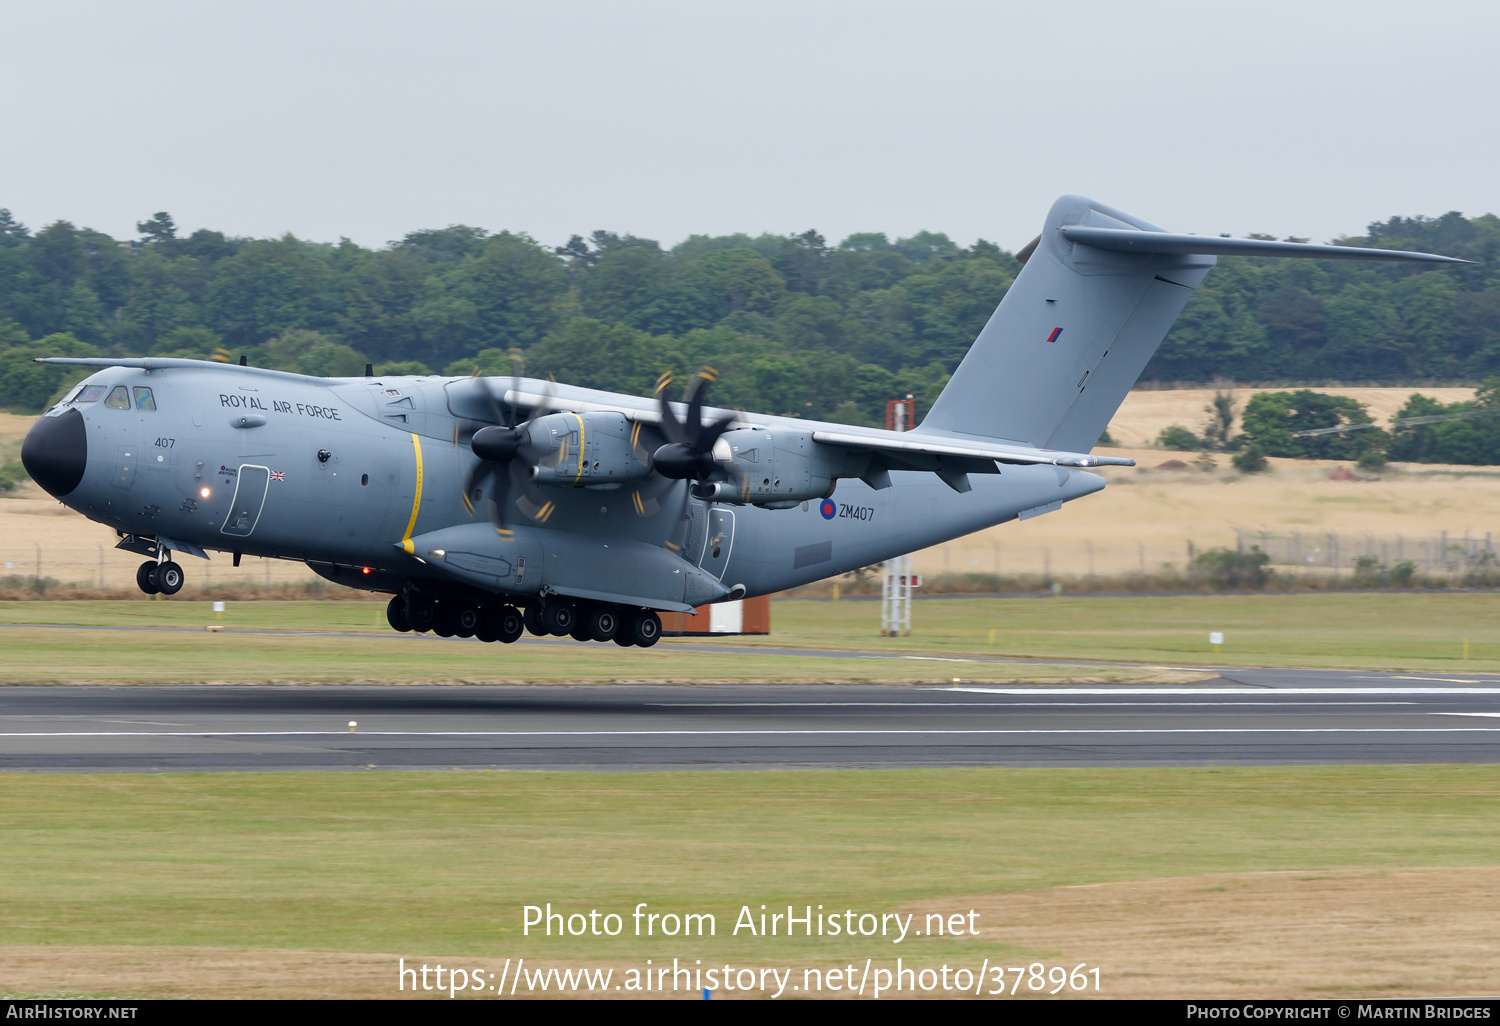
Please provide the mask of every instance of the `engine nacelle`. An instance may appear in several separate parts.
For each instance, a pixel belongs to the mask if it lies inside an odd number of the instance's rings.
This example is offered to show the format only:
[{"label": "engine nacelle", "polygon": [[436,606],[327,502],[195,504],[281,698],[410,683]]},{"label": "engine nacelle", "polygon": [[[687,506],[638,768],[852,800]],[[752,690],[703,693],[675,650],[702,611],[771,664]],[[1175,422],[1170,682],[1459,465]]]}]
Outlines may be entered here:
[{"label": "engine nacelle", "polygon": [[788,508],[806,500],[824,497],[832,492],[840,467],[811,439],[811,432],[750,426],[726,432],[715,447],[714,455],[720,462],[733,465],[739,481],[728,475],[722,479],[694,485],[694,495],[711,501],[766,506],[772,508]]},{"label": "engine nacelle", "polygon": [[542,416],[531,424],[529,434],[531,444],[547,452],[538,462],[535,478],[538,483],[587,487],[607,486],[642,480],[651,472],[650,453],[639,442],[639,426],[620,413],[608,412],[565,413]]}]

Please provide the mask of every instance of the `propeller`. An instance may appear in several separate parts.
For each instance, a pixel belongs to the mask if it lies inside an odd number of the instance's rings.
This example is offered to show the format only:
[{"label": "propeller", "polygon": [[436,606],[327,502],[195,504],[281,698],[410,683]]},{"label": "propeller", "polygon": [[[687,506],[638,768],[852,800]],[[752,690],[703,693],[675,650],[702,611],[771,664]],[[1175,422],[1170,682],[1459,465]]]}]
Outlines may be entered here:
[{"label": "propeller", "polygon": [[[494,478],[493,486],[488,490],[490,518],[500,532],[507,531],[503,512],[508,506],[512,490],[519,493],[518,505],[534,519],[545,522],[555,508],[555,504],[546,498],[533,480],[534,469],[547,451],[530,442],[530,425],[545,412],[546,403],[538,404],[523,421],[517,424],[517,410],[513,404],[502,405],[494,395],[489,379],[480,378],[493,423],[477,428],[470,437],[471,450],[480,461],[465,480],[463,499],[471,513],[473,506],[470,496],[487,478]],[[512,378],[512,392],[518,382]]]},{"label": "propeller", "polygon": [[656,392],[660,413],[660,429],[668,441],[656,450],[652,457],[653,471],[664,482],[655,488],[638,489],[636,495],[637,512],[645,514],[646,492],[663,492],[678,480],[706,481],[717,474],[727,476],[738,482],[743,490],[747,483],[739,467],[731,461],[719,461],[713,454],[714,446],[738,419],[736,414],[728,414],[707,423],[702,418],[703,399],[708,385],[717,379],[717,371],[705,366],[689,383],[685,395],[687,410],[684,418],[679,421],[668,400],[666,391],[672,380],[669,372],[658,380]]}]

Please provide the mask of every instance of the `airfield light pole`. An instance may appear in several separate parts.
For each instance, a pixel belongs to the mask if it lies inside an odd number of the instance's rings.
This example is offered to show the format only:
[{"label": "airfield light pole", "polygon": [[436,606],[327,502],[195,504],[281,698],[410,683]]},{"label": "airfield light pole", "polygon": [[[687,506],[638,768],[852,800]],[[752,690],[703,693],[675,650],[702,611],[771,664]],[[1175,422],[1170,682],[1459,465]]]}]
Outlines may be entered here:
[{"label": "airfield light pole", "polygon": [[[911,632],[911,592],[914,584],[908,555],[904,554],[885,561],[882,569],[881,636],[886,637],[909,636]],[[886,406],[886,429],[899,432],[907,431],[914,427],[915,401],[909,393],[904,399],[888,400]]]}]

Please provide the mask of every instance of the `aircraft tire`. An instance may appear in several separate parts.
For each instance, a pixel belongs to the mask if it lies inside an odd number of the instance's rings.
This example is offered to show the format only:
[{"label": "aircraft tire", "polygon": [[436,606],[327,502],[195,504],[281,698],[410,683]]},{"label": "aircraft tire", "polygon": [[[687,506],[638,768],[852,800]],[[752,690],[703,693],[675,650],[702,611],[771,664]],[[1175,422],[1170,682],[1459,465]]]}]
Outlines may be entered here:
[{"label": "aircraft tire", "polygon": [[424,633],[433,630],[438,616],[438,610],[435,603],[431,598],[420,595],[413,595],[407,600],[405,612],[406,618],[413,631]]},{"label": "aircraft tire", "polygon": [[613,640],[615,644],[624,647],[631,647],[635,644],[630,635],[628,628],[628,624],[623,624],[617,632]]},{"label": "aircraft tire", "polygon": [[632,642],[637,647],[648,648],[654,646],[661,637],[661,622],[659,616],[652,610],[646,609],[639,612],[630,619],[629,630]]},{"label": "aircraft tire", "polygon": [[184,573],[180,565],[170,560],[162,563],[154,570],[153,580],[161,594],[169,596],[178,593],[185,583]]},{"label": "aircraft tire", "polygon": [[523,624],[527,632],[535,636],[543,637],[551,635],[542,619],[542,608],[539,604],[534,603],[526,605],[523,616]]},{"label": "aircraft tire", "polygon": [[482,612],[472,604],[464,604],[456,607],[450,613],[450,624],[454,630],[454,634],[461,638],[469,638],[475,636],[483,622]]},{"label": "aircraft tire", "polygon": [[139,566],[136,575],[136,582],[140,590],[145,594],[152,595],[159,593],[160,589],[156,584],[154,575],[157,565],[154,561],[146,561]]},{"label": "aircraft tire", "polygon": [[544,606],[542,612],[543,624],[553,636],[563,636],[571,634],[578,621],[577,609],[573,604],[565,601],[549,601]]},{"label": "aircraft tire", "polygon": [[499,640],[496,625],[496,614],[484,608],[481,612],[480,620],[473,637],[486,644],[495,642]]},{"label": "aircraft tire", "polygon": [[521,613],[513,606],[505,605],[492,617],[491,626],[496,639],[502,643],[511,644],[518,640],[525,629]]},{"label": "aircraft tire", "polygon": [[399,632],[411,632],[413,629],[406,616],[406,602],[398,595],[392,597],[387,607],[386,612],[388,623],[395,630]]},{"label": "aircraft tire", "polygon": [[607,642],[612,640],[620,633],[621,617],[619,609],[613,605],[603,604],[591,608],[582,620],[590,639],[599,642]]}]

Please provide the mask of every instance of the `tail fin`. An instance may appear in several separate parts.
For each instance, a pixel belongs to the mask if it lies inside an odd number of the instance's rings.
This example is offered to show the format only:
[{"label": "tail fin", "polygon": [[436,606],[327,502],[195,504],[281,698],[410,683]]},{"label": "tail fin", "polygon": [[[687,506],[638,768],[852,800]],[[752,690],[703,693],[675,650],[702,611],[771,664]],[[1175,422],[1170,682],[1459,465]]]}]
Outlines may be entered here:
[{"label": "tail fin", "polygon": [[1086,452],[1092,447],[1218,255],[1412,261],[1431,264],[1471,262],[1457,258],[1418,252],[1173,234],[1082,196],[1063,196],[1053,205],[1041,236],[1017,255],[1026,264],[918,430],[1009,440],[1044,449]]},{"label": "tail fin", "polygon": [[1190,253],[1119,252],[1070,242],[1060,228],[1071,225],[1151,233],[1162,229],[1082,196],[1063,196],[1051,207],[1042,233],[1017,278],[923,422],[920,430],[1005,439],[1042,448],[1089,452],[1206,273],[1215,264],[1215,257]]}]

